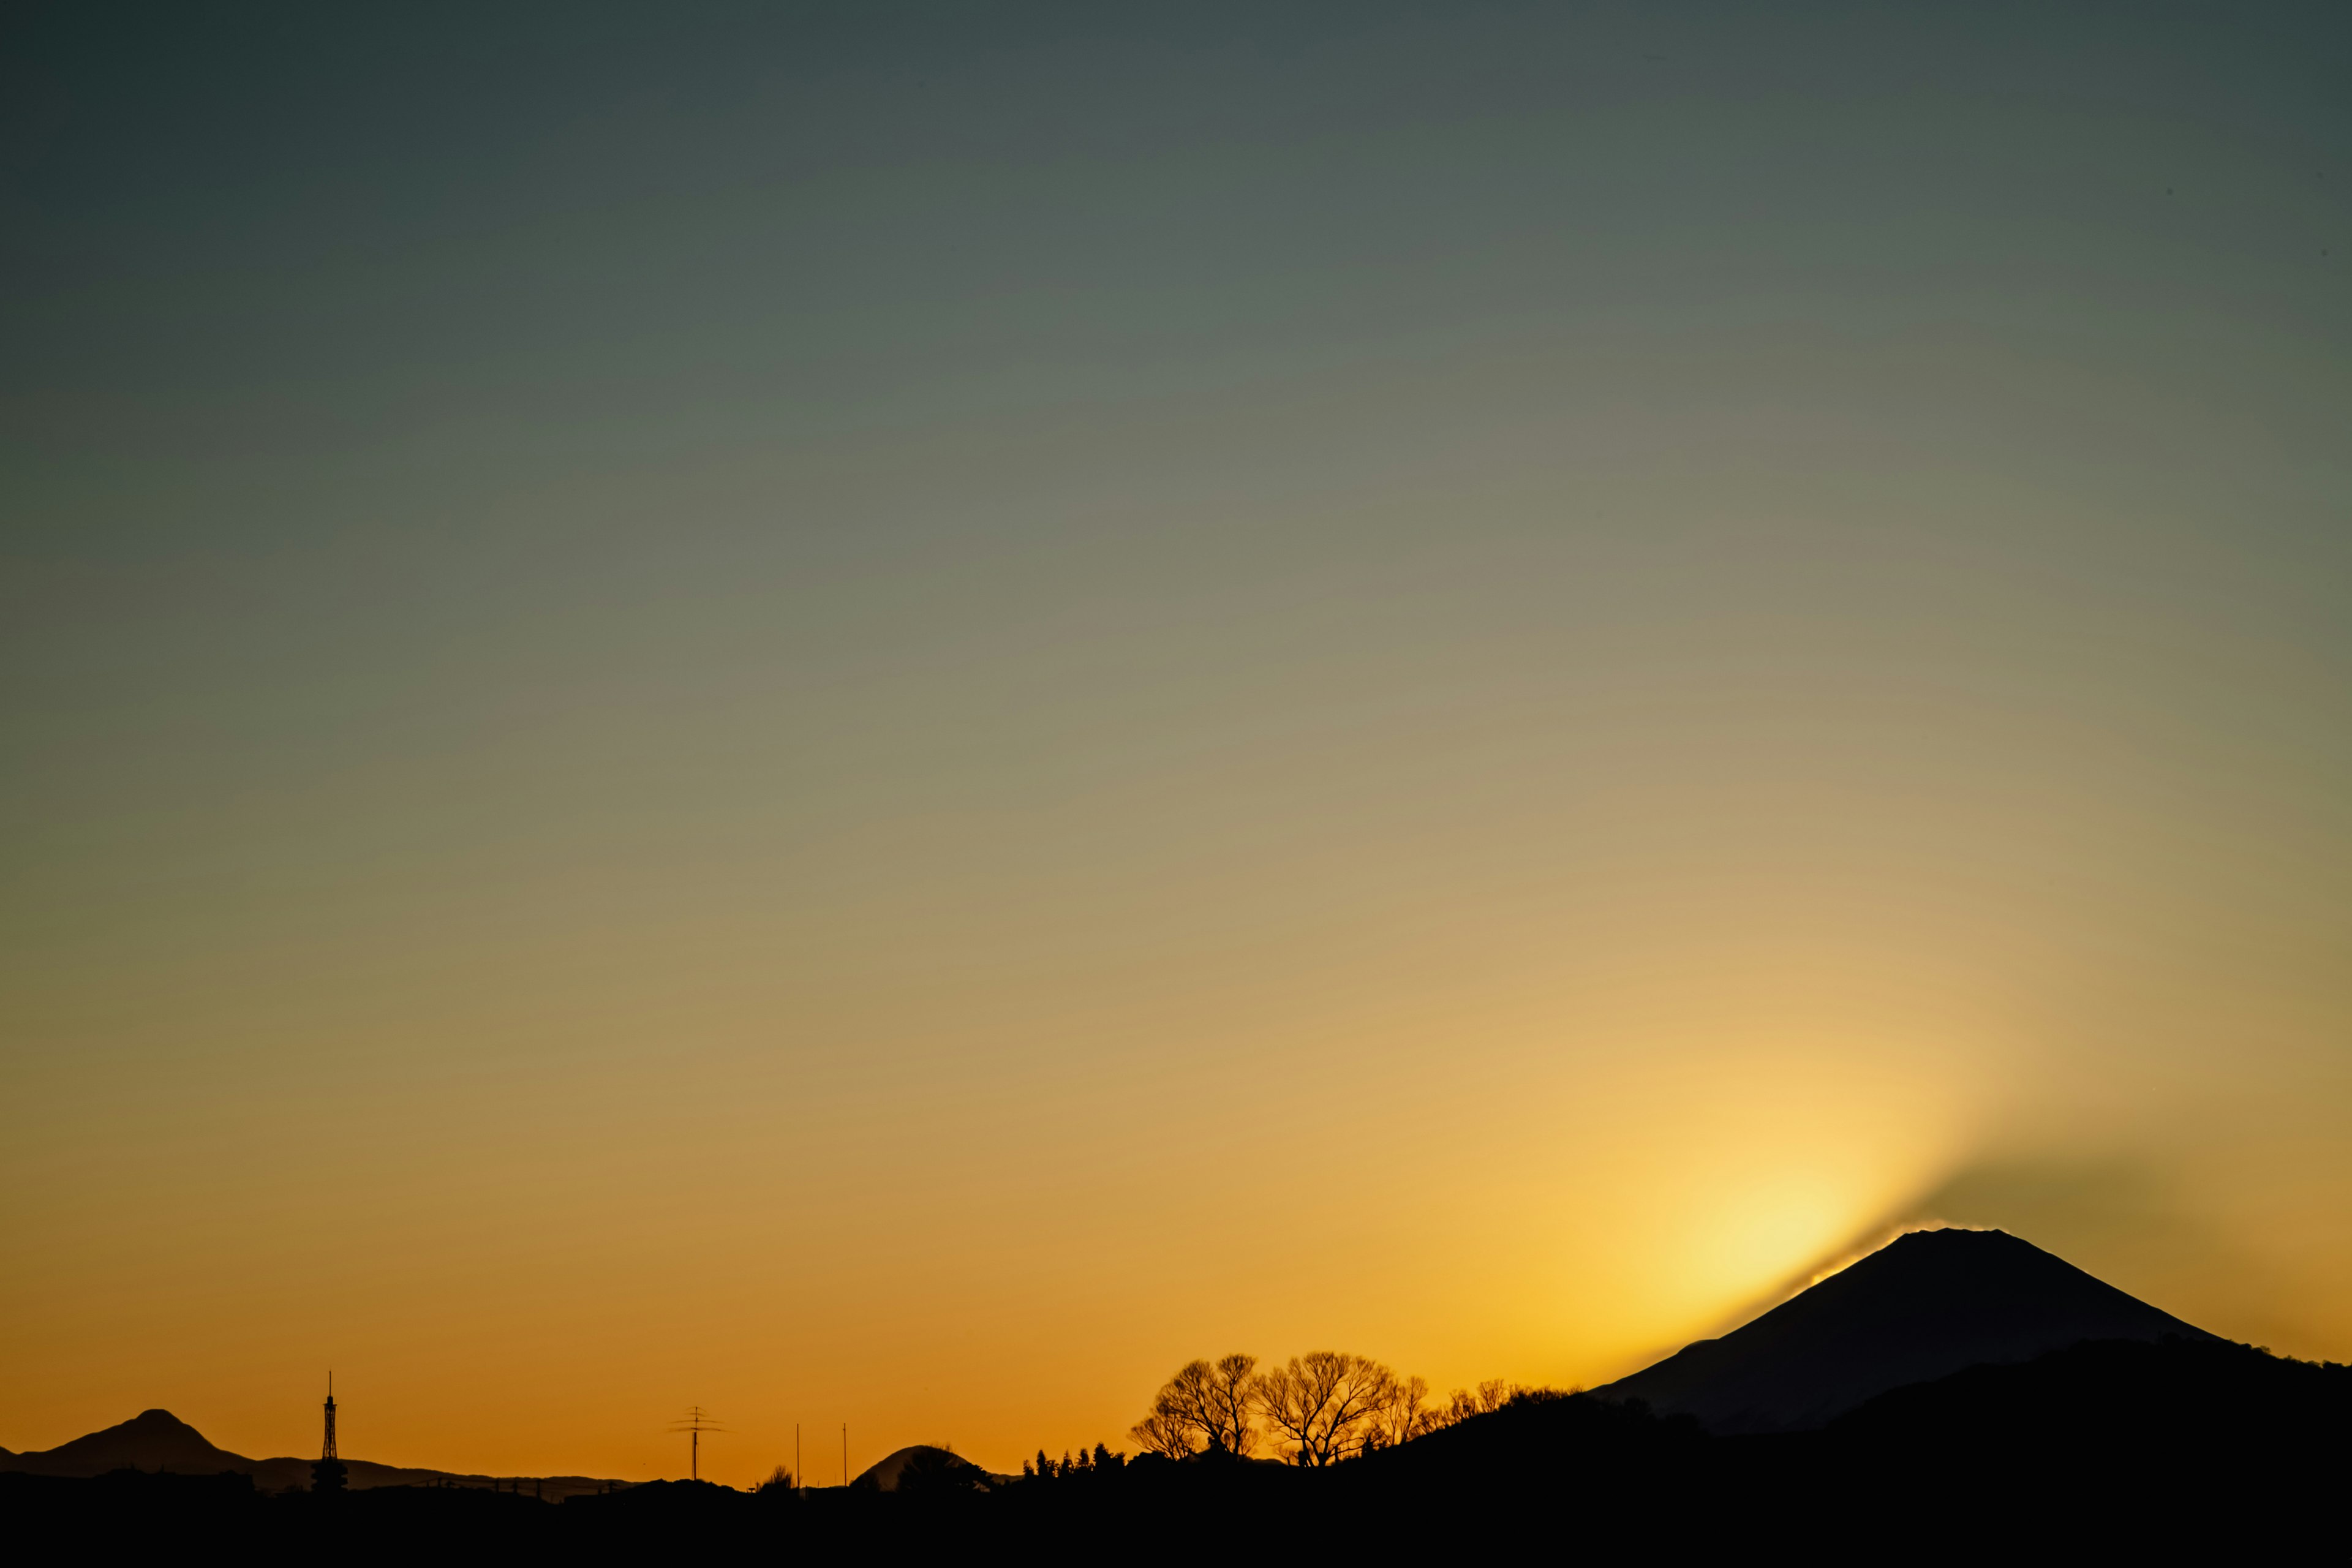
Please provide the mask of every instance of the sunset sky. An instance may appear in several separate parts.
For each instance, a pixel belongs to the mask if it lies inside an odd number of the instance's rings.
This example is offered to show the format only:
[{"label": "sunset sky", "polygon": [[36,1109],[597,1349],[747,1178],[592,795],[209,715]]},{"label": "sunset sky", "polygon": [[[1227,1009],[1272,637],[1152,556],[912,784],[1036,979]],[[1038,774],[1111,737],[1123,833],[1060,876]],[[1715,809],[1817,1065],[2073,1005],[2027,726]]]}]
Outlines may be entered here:
[{"label": "sunset sky", "polygon": [[2207,1329],[2307,1357],[2352,1352],[2352,6],[1464,5],[43,7],[0,26],[0,1447],[42,1448],[159,1405],[249,1456],[312,1453],[331,1365],[348,1457],[503,1474],[683,1475],[685,1406],[718,1412],[703,1473],[744,1485],[806,1443],[812,1481],[926,1440],[993,1466],[1124,1435],[1165,1374],[1195,1354],[1357,1350],[1433,1382],[1599,1383],[1724,1327],[1903,1223],[2000,1225]]}]

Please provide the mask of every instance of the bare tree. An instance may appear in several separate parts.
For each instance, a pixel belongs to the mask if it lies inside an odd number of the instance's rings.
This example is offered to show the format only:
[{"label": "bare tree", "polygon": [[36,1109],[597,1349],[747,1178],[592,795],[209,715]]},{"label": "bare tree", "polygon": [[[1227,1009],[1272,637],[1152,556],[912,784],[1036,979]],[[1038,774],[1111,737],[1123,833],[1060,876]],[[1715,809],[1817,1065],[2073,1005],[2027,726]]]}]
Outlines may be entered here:
[{"label": "bare tree", "polygon": [[1156,1395],[1150,1414],[1130,1433],[1145,1450],[1179,1458],[1208,1447],[1245,1456],[1255,1448],[1257,1435],[1252,1423],[1250,1391],[1256,1358],[1235,1352],[1214,1362],[1195,1360],[1179,1370]]},{"label": "bare tree", "polygon": [[1374,1441],[1377,1416],[1397,1401],[1398,1378],[1388,1368],[1358,1354],[1325,1351],[1309,1352],[1256,1376],[1251,1385],[1252,1404],[1294,1464],[1324,1468],[1361,1451]]},{"label": "bare tree", "polygon": [[1177,1458],[1210,1447],[1244,1455],[1258,1445],[1258,1434],[1249,1419],[1251,1375],[1259,1364],[1255,1355],[1231,1354],[1213,1361],[1187,1361],[1152,1400],[1152,1410],[1130,1435],[1147,1450]]},{"label": "bare tree", "polygon": [[1145,1423],[1133,1430],[1138,1441],[1175,1457],[1197,1452],[1207,1444],[1211,1419],[1208,1400],[1214,1372],[1209,1361],[1197,1359],[1181,1367],[1157,1393]]},{"label": "bare tree", "polygon": [[1185,1458],[1198,1451],[1197,1428],[1154,1410],[1130,1429],[1129,1435],[1143,1451],[1174,1458]]},{"label": "bare tree", "polygon": [[1396,1447],[1440,1427],[1440,1413],[1426,1405],[1429,1390],[1426,1380],[1418,1376],[1406,1378],[1391,1375],[1388,1400],[1369,1417],[1370,1436],[1365,1445],[1368,1449]]},{"label": "bare tree", "polygon": [[1450,1426],[1476,1415],[1492,1414],[1525,1390],[1525,1386],[1496,1379],[1483,1382],[1474,1390],[1454,1390],[1444,1410],[1433,1413],[1433,1426]]},{"label": "bare tree", "polygon": [[1257,1363],[1255,1356],[1237,1352],[1222,1357],[1213,1364],[1202,1401],[1209,1445],[1238,1457],[1248,1457],[1255,1449],[1258,1435],[1254,1424],[1251,1389]]}]

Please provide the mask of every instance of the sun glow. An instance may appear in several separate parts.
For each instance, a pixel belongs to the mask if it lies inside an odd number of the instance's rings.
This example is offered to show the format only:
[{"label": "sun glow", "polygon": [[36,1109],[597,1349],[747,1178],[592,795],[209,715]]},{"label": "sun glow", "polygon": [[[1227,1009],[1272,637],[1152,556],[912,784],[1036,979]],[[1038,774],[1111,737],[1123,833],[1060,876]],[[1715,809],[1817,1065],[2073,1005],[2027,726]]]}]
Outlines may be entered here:
[{"label": "sun glow", "polygon": [[1765,1289],[1809,1259],[1848,1240],[1857,1218],[1851,1194],[1820,1172],[1794,1172],[1766,1176],[1730,1193],[1715,1211],[1697,1216],[1694,1226],[1692,1272],[1721,1289],[1745,1293]]}]

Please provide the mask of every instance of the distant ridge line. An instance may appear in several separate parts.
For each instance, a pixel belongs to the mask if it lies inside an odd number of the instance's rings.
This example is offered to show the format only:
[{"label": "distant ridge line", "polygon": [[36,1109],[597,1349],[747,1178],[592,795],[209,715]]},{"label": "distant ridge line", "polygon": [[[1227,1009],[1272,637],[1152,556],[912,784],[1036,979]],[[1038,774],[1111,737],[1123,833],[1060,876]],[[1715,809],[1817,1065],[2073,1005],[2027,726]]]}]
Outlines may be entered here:
[{"label": "distant ridge line", "polygon": [[[256,1459],[218,1447],[167,1410],[152,1408],[129,1420],[45,1450],[13,1453],[0,1449],[0,1469],[47,1476],[89,1478],[124,1468],[186,1474],[216,1474],[228,1471],[250,1475],[259,1489],[274,1491],[310,1484],[311,1460],[290,1457]],[[350,1488],[447,1484],[486,1489],[516,1479],[538,1482],[542,1496],[551,1499],[637,1483],[579,1476],[506,1478],[345,1459]]]}]

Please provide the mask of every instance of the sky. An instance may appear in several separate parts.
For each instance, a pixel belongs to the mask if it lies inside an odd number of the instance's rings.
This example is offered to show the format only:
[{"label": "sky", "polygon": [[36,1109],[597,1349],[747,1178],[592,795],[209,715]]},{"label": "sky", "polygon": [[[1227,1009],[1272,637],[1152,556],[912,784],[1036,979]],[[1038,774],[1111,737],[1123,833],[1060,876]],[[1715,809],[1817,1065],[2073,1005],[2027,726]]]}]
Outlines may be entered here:
[{"label": "sky", "polygon": [[811,1481],[932,1441],[992,1465],[1123,1436],[1166,1374],[1192,1356],[1350,1349],[1431,1380],[1592,1385],[1732,1324],[1906,1224],[2000,1225],[2211,1331],[2299,1355],[2352,1360],[2352,13],[2338,5],[19,6],[0,28],[0,1447],[40,1448],[160,1405],[247,1455],[310,1454],[331,1366],[349,1457],[496,1474],[682,1475],[686,1406],[717,1412],[703,1473],[745,1485],[803,1446]]}]

